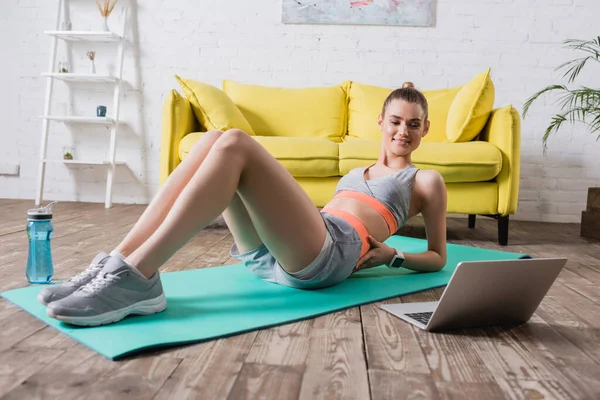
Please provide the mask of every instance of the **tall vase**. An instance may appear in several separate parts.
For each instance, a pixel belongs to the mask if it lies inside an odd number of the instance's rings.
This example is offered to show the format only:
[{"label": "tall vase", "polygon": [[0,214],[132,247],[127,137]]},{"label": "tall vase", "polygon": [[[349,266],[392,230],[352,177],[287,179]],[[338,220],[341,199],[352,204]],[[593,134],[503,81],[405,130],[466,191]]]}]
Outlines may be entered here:
[{"label": "tall vase", "polygon": [[103,31],[109,32],[109,28],[107,23],[107,19],[108,18],[104,17],[103,27]]},{"label": "tall vase", "polygon": [[94,60],[90,60],[91,64],[90,62],[90,74],[95,74],[96,72],[95,64]]}]

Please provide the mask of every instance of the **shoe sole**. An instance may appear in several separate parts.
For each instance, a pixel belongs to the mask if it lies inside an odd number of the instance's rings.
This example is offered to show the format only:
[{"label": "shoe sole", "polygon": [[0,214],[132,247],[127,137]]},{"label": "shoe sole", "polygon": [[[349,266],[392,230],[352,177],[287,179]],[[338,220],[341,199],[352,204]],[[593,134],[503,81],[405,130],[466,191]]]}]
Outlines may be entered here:
[{"label": "shoe sole", "polygon": [[145,300],[124,308],[89,317],[72,317],[60,315],[53,315],[48,308],[46,313],[51,317],[63,322],[80,326],[98,326],[113,323],[121,320],[129,315],[149,315],[161,312],[166,309],[167,303],[163,292],[160,296],[153,299]]}]

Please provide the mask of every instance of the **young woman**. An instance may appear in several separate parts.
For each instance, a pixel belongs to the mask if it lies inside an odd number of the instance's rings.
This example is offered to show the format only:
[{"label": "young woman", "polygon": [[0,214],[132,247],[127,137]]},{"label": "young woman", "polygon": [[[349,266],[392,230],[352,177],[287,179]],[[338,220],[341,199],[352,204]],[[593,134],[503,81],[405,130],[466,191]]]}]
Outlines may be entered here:
[{"label": "young woman", "polygon": [[[412,164],[411,155],[429,130],[427,99],[410,83],[405,83],[402,88],[393,91],[385,101],[378,123],[382,136],[381,151],[377,162],[368,167],[354,169],[339,181],[334,198],[320,212],[294,179],[263,147],[243,131],[233,129],[225,132],[213,131],[206,133],[168,179],[124,240],[109,254],[99,253],[86,270],[63,284],[42,290],[38,298],[47,308],[48,316],[76,325],[99,325],[117,321],[129,314],[148,314],[163,311],[167,305],[157,269],[196,234],[222,213],[235,241],[230,252],[256,275],[267,281],[303,289],[316,289],[340,283],[355,271],[384,264],[423,272],[440,270],[446,264],[446,189],[442,177],[435,170],[420,170]],[[403,253],[382,243],[409,219],[421,212],[424,219],[429,249],[419,254]]]}]

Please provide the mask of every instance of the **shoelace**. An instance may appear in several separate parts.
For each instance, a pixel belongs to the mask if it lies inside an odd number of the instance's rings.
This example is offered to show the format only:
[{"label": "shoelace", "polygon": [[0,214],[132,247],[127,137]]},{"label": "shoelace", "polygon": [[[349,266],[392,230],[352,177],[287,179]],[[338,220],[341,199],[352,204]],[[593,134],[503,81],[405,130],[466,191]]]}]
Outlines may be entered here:
[{"label": "shoelace", "polygon": [[115,282],[121,279],[119,276],[110,273],[106,273],[102,275],[97,275],[94,279],[87,284],[81,287],[79,290],[92,294],[107,286],[111,283]]},{"label": "shoelace", "polygon": [[102,268],[102,264],[91,264],[87,269],[81,272],[75,276],[69,279],[68,282],[73,283],[77,285],[82,283],[89,278],[90,274],[95,273],[100,269]]}]

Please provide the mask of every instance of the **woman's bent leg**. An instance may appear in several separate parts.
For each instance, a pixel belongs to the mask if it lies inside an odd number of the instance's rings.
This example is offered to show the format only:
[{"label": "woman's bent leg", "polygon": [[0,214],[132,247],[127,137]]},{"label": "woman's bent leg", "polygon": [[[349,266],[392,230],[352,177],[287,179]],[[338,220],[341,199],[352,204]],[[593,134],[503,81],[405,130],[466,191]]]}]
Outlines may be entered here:
[{"label": "woman's bent leg", "polygon": [[163,186],[147,207],[134,226],[120,243],[114,250],[125,256],[127,256],[140,246],[159,226],[165,218],[178,197],[202,163],[214,144],[223,133],[215,130],[205,133],[195,145],[188,155],[166,180]]},{"label": "woman's bent leg", "polygon": [[237,193],[236,193],[226,210],[223,212],[223,216],[230,232],[231,232],[238,249],[241,253],[245,253],[256,248],[260,247],[263,243],[258,234],[249,215],[245,205]]},{"label": "woman's bent leg", "polygon": [[181,247],[227,208],[237,193],[248,211],[248,215],[262,241],[287,272],[296,272],[308,265],[316,258],[325,240],[325,225],[319,212],[305,192],[279,162],[272,157],[263,147],[241,130],[231,130],[224,133],[214,145],[199,169],[195,173],[176,201],[160,227],[136,250],[127,258],[148,278]]}]

